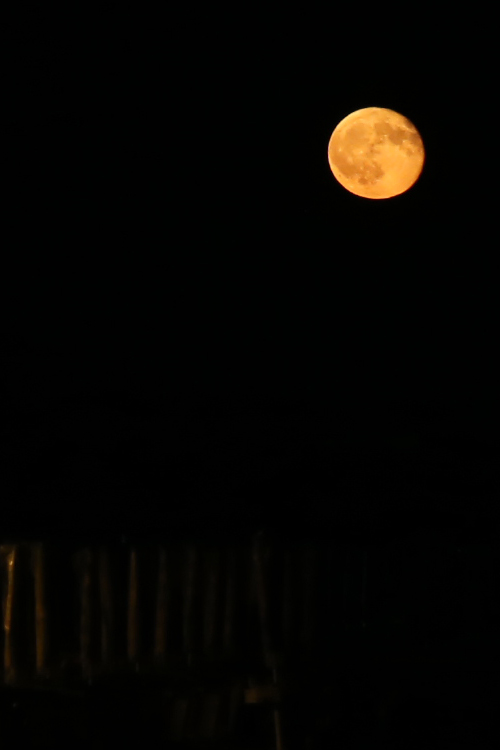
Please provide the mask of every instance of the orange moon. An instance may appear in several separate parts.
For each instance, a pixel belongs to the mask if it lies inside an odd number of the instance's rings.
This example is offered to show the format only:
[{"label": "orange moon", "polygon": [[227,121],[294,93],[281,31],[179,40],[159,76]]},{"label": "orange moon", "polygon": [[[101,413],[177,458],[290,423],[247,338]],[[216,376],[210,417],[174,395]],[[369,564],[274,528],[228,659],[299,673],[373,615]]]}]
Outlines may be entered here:
[{"label": "orange moon", "polygon": [[399,113],[389,109],[374,107],[369,107],[355,111],[340,121],[334,130],[328,145],[328,161],[334,176],[343,187],[357,196],[373,199],[386,199],[402,194],[411,188],[421,174],[425,159],[425,151],[422,139],[417,129],[409,120]]}]

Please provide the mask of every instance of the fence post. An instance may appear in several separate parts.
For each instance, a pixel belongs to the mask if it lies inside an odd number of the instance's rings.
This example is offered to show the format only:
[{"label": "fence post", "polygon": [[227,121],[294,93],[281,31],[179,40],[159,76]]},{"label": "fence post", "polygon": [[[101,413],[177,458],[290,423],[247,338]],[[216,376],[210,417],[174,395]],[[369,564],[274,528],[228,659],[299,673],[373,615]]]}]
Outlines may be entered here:
[{"label": "fence post", "polygon": [[92,601],[91,602],[92,586],[92,553],[90,549],[86,549],[79,555],[81,566],[80,577],[81,595],[80,634],[81,663],[82,675],[84,679],[90,681],[92,676],[91,651]]},{"label": "fence post", "polygon": [[99,554],[99,581],[101,612],[101,657],[104,665],[108,667],[114,662],[115,655],[114,640],[114,613],[113,590],[110,567],[109,552],[105,548],[101,548]]},{"label": "fence post", "polygon": [[204,611],[204,657],[210,660],[214,655],[217,615],[217,599],[219,564],[219,554],[217,549],[211,549],[207,556],[207,567],[206,571]]},{"label": "fence post", "polygon": [[236,551],[231,545],[227,551],[226,585],[225,594],[224,627],[224,632],[223,636],[224,642],[224,656],[229,658],[234,652],[236,604],[235,600],[236,596]]},{"label": "fence post", "polygon": [[167,553],[166,549],[162,547],[159,551],[158,583],[157,594],[156,619],[155,630],[155,657],[158,662],[163,664],[166,660],[167,642],[167,622],[169,605],[168,596],[168,576]]},{"label": "fence post", "polygon": [[196,574],[197,550],[195,545],[192,543],[188,545],[185,572],[185,592],[183,618],[183,645],[187,659],[188,666],[192,666],[194,655],[194,624],[195,596]]},{"label": "fence post", "polygon": [[6,684],[13,684],[17,676],[17,669],[14,638],[14,609],[16,598],[16,574],[18,551],[16,546],[5,547],[6,556],[7,588],[4,603],[4,679]]},{"label": "fence post", "polygon": [[36,676],[43,677],[48,675],[48,617],[46,595],[46,551],[43,543],[38,543],[32,548],[33,556],[34,578],[35,610],[35,629],[36,651]]},{"label": "fence post", "polygon": [[138,662],[140,654],[139,609],[139,591],[138,568],[137,550],[133,548],[130,554],[129,600],[128,605],[127,640],[127,653],[129,661],[133,664],[136,670],[138,669]]}]

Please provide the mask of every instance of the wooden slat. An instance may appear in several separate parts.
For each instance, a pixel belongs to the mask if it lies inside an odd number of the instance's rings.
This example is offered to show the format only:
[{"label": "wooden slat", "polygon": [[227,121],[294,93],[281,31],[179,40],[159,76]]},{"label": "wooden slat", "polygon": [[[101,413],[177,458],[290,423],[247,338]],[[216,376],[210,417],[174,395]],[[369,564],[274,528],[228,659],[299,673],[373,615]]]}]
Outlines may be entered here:
[{"label": "wooden slat", "polygon": [[225,729],[225,733],[232,733],[235,728],[238,714],[244,701],[244,690],[243,685],[238,682],[236,682],[229,687],[227,698],[227,719]]},{"label": "wooden slat", "polygon": [[7,583],[4,608],[4,679],[7,685],[15,683],[17,672],[17,667],[15,649],[14,614],[14,609],[17,595],[16,588],[16,573],[18,554],[18,550],[15,545],[5,548],[6,554],[6,569]]},{"label": "wooden slat", "polygon": [[132,549],[130,555],[129,584],[127,631],[127,654],[129,662],[137,669],[139,665],[140,649],[140,623],[139,600],[139,586],[138,555],[136,549]]},{"label": "wooden slat", "polygon": [[313,647],[315,616],[316,593],[315,589],[316,585],[315,575],[316,571],[316,563],[314,546],[309,542],[303,546],[302,562],[303,568],[302,572],[303,582],[303,593],[302,644],[307,654],[311,652]]},{"label": "wooden slat", "polygon": [[[253,546],[245,549],[245,571],[246,597],[246,617],[247,623],[255,624],[259,629],[259,609],[257,591],[257,579],[255,562],[253,554],[254,550]],[[260,639],[260,631],[259,636]]]},{"label": "wooden slat", "polygon": [[368,550],[364,548],[362,558],[362,569],[361,592],[361,618],[363,627],[367,625],[368,611]]},{"label": "wooden slat", "polygon": [[112,666],[115,660],[115,628],[114,595],[111,577],[110,560],[109,550],[101,548],[99,552],[99,585],[101,616],[101,658],[104,667],[108,668]]},{"label": "wooden slat", "polygon": [[46,550],[43,544],[39,543],[32,546],[32,558],[34,578],[35,618],[36,669],[37,676],[42,677],[48,677],[48,617],[46,583]]},{"label": "wooden slat", "polygon": [[225,590],[224,614],[223,635],[223,652],[225,657],[228,658],[234,653],[235,647],[235,629],[236,607],[236,551],[233,547],[229,547],[226,553],[226,567]]},{"label": "wooden slat", "polygon": [[189,544],[186,550],[185,565],[184,590],[183,617],[183,648],[188,665],[192,664],[194,659],[195,643],[195,603],[196,581],[197,555],[198,551],[194,544]]},{"label": "wooden slat", "polygon": [[290,548],[284,550],[283,571],[283,605],[282,614],[283,644],[287,652],[291,651],[293,647],[294,626],[293,575],[293,554]]},{"label": "wooden slat", "polygon": [[80,617],[80,654],[82,674],[84,680],[90,680],[92,676],[91,649],[92,605],[91,595],[92,577],[92,553],[90,549],[84,549],[79,556],[80,568],[80,600],[81,604]]},{"label": "wooden slat", "polygon": [[186,697],[183,697],[173,700],[170,711],[169,734],[169,739],[173,741],[180,742],[185,738],[187,719],[188,719],[189,699]]},{"label": "wooden slat", "polygon": [[216,738],[220,714],[221,696],[220,692],[214,692],[205,694],[203,698],[199,727],[199,737],[203,740],[213,740]]},{"label": "wooden slat", "polygon": [[184,733],[184,739],[190,741],[195,741],[200,739],[200,722],[202,705],[203,695],[196,692],[192,691],[189,696],[187,715]]},{"label": "wooden slat", "polygon": [[155,638],[155,644],[154,648],[155,658],[158,662],[162,664],[166,661],[167,651],[167,631],[169,611],[169,582],[167,552],[166,548],[160,548],[159,553],[157,598],[156,611]]},{"label": "wooden slat", "polygon": [[207,556],[204,605],[204,622],[203,641],[204,655],[208,658],[212,658],[214,654],[217,622],[217,598],[219,582],[220,568],[220,562],[219,551],[216,549],[211,549]]},{"label": "wooden slat", "polygon": [[263,650],[266,662],[270,667],[273,657],[273,646],[271,638],[269,612],[269,590],[268,583],[266,579],[266,557],[267,545],[264,539],[260,535],[256,537],[253,549],[253,558],[255,574],[255,580],[257,599],[259,617]]}]

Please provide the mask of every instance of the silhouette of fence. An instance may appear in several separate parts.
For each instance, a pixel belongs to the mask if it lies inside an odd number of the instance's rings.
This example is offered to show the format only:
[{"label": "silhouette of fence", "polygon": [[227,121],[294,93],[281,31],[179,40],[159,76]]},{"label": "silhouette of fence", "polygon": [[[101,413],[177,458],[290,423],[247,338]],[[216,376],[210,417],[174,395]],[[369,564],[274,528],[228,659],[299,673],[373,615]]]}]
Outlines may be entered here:
[{"label": "silhouette of fence", "polygon": [[[314,694],[312,713],[321,701],[310,685],[326,685],[346,644],[346,630],[361,629],[376,616],[377,601],[384,599],[382,560],[370,562],[371,551],[310,540],[260,536],[243,542],[186,540],[166,544],[73,546],[69,544],[33,543],[4,544],[0,548],[3,626],[0,635],[0,669],[2,684],[15,687],[43,686],[56,690],[83,690],[90,686],[158,685],[169,736],[173,739],[220,738],[231,735],[244,702],[281,702],[282,688],[290,693],[302,682],[302,692]],[[413,614],[420,615],[418,597],[413,599]],[[399,594],[412,585],[412,581],[400,582]],[[390,567],[396,570],[401,561],[391,560]],[[331,714],[334,689],[328,697]],[[426,628],[428,612],[420,618]]]}]

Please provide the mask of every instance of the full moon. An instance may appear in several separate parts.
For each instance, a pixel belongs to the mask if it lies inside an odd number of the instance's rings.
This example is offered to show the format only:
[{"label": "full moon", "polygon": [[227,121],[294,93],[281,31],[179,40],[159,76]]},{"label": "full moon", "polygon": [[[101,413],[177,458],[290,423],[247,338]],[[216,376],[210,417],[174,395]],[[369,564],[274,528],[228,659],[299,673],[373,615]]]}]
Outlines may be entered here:
[{"label": "full moon", "polygon": [[334,130],[328,145],[328,159],[331,170],[339,183],[350,192],[361,197],[373,199],[384,199],[399,195],[410,189],[420,176],[425,158],[425,152],[422,138],[413,124],[401,114],[389,109],[374,107],[369,107],[355,111],[340,121]]}]

